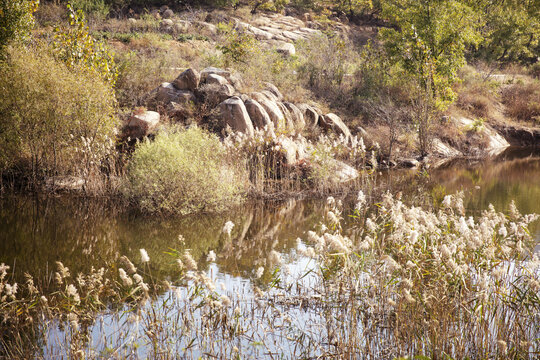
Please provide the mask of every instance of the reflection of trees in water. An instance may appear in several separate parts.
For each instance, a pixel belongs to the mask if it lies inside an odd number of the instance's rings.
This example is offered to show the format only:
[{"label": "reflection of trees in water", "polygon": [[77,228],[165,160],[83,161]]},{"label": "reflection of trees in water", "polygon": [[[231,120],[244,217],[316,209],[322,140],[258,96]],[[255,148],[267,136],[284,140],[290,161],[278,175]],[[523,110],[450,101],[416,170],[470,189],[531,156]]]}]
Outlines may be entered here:
[{"label": "reflection of trees in water", "polygon": [[[271,250],[285,251],[295,244],[295,239],[314,226],[323,213],[325,203],[321,200],[308,202],[292,200],[280,203],[260,203],[248,204],[228,212],[220,214],[207,214],[165,219],[148,218],[119,211],[109,202],[66,197],[39,199],[19,195],[0,202],[0,261],[10,265],[15,264],[20,281],[25,271],[43,278],[55,270],[55,261],[61,261],[75,274],[88,272],[91,266],[99,267],[114,264],[120,256],[127,255],[137,266],[140,259],[139,249],[145,248],[151,257],[150,265],[154,276],[174,278],[179,272],[173,257],[164,253],[173,249],[180,251],[189,248],[201,267],[206,267],[205,257],[211,249],[218,253],[218,262],[223,271],[237,275],[249,275],[260,259],[264,261]],[[222,232],[223,225],[228,219],[236,223],[230,238]],[[184,237],[185,243],[178,241],[179,234]]]},{"label": "reflection of trees in water", "polygon": [[56,260],[69,262],[76,273],[85,269],[84,265],[91,261],[101,263],[113,257],[116,251],[114,237],[115,217],[105,215],[117,212],[112,204],[104,201],[85,200],[75,199],[69,197],[51,198],[43,198],[28,196],[10,196],[0,201],[0,261],[13,266],[17,270],[44,275],[47,270],[51,271]]}]

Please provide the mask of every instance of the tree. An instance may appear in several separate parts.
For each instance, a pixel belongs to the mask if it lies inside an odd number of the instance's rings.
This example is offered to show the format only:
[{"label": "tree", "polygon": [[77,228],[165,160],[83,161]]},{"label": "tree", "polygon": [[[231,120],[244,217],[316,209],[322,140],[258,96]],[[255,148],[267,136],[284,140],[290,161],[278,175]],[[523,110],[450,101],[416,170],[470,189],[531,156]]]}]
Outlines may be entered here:
[{"label": "tree", "polygon": [[468,44],[477,45],[482,39],[479,28],[482,24],[480,16],[467,0],[388,0],[381,3],[384,18],[388,20],[392,26],[381,30],[380,34],[388,57],[399,70],[400,74],[410,82],[414,88],[411,90],[420,140],[420,149],[423,155],[427,154],[429,146],[429,128],[435,113],[444,109],[455,100],[455,94],[451,88],[457,78],[457,70],[465,64],[465,51]]},{"label": "tree", "polygon": [[34,24],[34,19],[33,15],[37,9],[39,4],[39,0],[0,0],[0,50],[2,50],[6,45],[12,41],[19,41],[27,39]]},{"label": "tree", "polygon": [[485,0],[479,2],[481,6],[477,9],[482,12],[485,19],[485,26],[481,29],[485,39],[480,46],[480,51],[476,54],[491,62],[508,62],[512,61],[531,62],[537,61],[540,53],[540,0],[529,0],[525,1],[521,0]]},{"label": "tree", "polygon": [[96,40],[91,35],[85,20],[84,14],[81,10],[75,11],[69,3],[67,7],[69,11],[70,27],[59,27],[55,28],[55,37],[53,43],[53,50],[56,58],[62,61],[70,68],[81,67],[94,72],[99,75],[102,79],[114,86],[118,75],[113,56],[104,43]]}]

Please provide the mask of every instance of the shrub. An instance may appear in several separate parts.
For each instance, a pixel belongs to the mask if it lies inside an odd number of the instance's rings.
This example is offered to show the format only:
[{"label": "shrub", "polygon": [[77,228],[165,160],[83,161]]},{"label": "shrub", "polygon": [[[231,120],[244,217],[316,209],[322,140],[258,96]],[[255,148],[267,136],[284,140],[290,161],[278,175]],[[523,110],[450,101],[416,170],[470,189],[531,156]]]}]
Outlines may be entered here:
[{"label": "shrub", "polygon": [[0,92],[2,96],[0,103],[0,170],[5,169],[18,161],[27,160],[31,165],[33,175],[49,175],[55,173],[68,173],[80,175],[88,175],[108,153],[115,135],[115,100],[112,88],[91,73],[81,68],[69,69],[62,63],[55,60],[44,47],[30,48],[12,47],[7,49],[7,59],[0,63]]},{"label": "shrub", "polygon": [[70,27],[55,28],[55,38],[53,44],[56,57],[64,62],[70,67],[83,67],[94,72],[110,83],[114,86],[116,79],[118,75],[112,54],[109,52],[104,43],[97,41],[91,36],[82,11],[80,10],[76,11],[68,4],[70,23]]},{"label": "shrub", "polygon": [[185,214],[201,211],[209,212],[222,210],[241,200],[241,194],[245,180],[245,170],[233,165],[220,141],[216,136],[196,127],[187,130],[158,134],[152,142],[146,141],[138,145],[128,166],[127,173],[127,185],[125,191],[125,195],[135,202],[145,212],[168,215],[173,214]]},{"label": "shrub", "polygon": [[33,14],[37,10],[39,2],[38,0],[0,0],[0,50],[11,41],[23,40],[27,38],[34,24]]},{"label": "shrub", "polygon": [[520,121],[532,121],[537,123],[540,122],[540,82],[537,81],[526,84],[515,84],[504,89],[502,95],[502,99],[507,111],[508,115]]},{"label": "shrub", "polygon": [[110,7],[105,0],[71,0],[71,4],[75,10],[81,10],[85,13],[91,18],[100,21],[104,20],[108,15],[110,11]]}]

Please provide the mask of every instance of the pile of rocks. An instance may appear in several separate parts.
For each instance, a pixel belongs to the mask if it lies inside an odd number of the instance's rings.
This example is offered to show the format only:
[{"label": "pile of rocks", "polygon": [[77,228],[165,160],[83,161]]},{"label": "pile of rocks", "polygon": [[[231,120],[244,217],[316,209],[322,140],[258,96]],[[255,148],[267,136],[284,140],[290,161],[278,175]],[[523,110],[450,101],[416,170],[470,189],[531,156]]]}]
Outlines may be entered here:
[{"label": "pile of rocks", "polygon": [[[307,158],[305,138],[300,134],[312,131],[323,131],[341,135],[347,140],[351,138],[351,131],[338,116],[332,113],[324,114],[318,107],[303,103],[297,104],[285,101],[279,89],[271,83],[266,83],[263,90],[247,94],[239,91],[242,85],[241,79],[229,70],[210,67],[199,72],[193,69],[187,69],[170,83],[164,83],[147,95],[148,107],[166,114],[170,117],[181,118],[187,114],[193,114],[209,104],[215,104],[214,113],[223,129],[228,128],[235,132],[240,132],[247,137],[253,137],[256,129],[264,132],[266,136],[279,151],[284,165],[293,166]],[[142,138],[151,134],[159,125],[160,115],[157,111],[147,110],[135,113],[127,119],[123,131],[124,137]],[[357,175],[354,169],[348,167],[344,172],[346,180]],[[336,164],[341,169],[346,168],[345,164]]]},{"label": "pile of rocks", "polygon": [[[216,104],[216,112],[223,128],[229,127],[232,131],[241,132],[248,136],[253,136],[255,129],[265,130],[275,137],[275,132],[297,135],[303,132],[319,128],[324,131],[343,135],[348,140],[351,136],[350,130],[335,113],[323,114],[319,108],[305,103],[297,104],[285,101],[279,89],[271,83],[266,83],[264,89],[258,92],[242,93],[237,90],[243,85],[241,79],[235,74],[228,70],[210,67],[199,72],[193,69],[184,70],[172,83],[164,83],[147,95],[148,108],[156,110],[160,109],[172,117],[180,118],[194,112],[203,104]],[[140,138],[148,135],[156,128],[159,122],[159,114],[153,110],[131,115],[124,130],[124,134],[133,138]]]}]

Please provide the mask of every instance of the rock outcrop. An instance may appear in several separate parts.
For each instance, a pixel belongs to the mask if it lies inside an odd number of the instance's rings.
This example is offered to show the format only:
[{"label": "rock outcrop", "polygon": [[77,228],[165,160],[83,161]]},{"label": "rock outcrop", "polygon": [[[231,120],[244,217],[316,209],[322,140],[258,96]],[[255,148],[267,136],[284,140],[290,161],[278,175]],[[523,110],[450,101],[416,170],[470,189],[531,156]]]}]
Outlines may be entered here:
[{"label": "rock outcrop", "polygon": [[123,129],[124,137],[134,139],[140,139],[151,134],[153,130],[155,130],[158,125],[160,121],[160,114],[156,112],[152,111],[144,111],[144,112],[136,114],[131,115],[126,122]]},{"label": "rock outcrop", "polygon": [[201,76],[196,70],[190,68],[181,73],[173,82],[173,84],[177,89],[181,90],[185,90],[194,91],[199,85],[200,80]]},{"label": "rock outcrop", "polygon": [[229,126],[234,131],[241,132],[248,136],[254,136],[254,130],[252,122],[245,106],[243,102],[240,98],[235,96],[228,99],[222,102],[219,106],[224,124]]},{"label": "rock outcrop", "polygon": [[350,139],[351,133],[348,127],[344,123],[340,117],[333,113],[329,113],[319,118],[319,124],[323,129],[328,130],[332,130],[338,134],[342,134],[346,139]]}]

